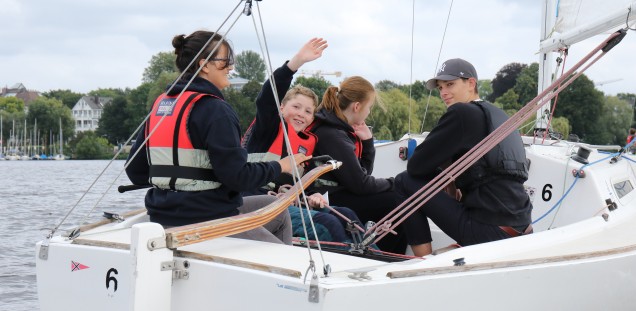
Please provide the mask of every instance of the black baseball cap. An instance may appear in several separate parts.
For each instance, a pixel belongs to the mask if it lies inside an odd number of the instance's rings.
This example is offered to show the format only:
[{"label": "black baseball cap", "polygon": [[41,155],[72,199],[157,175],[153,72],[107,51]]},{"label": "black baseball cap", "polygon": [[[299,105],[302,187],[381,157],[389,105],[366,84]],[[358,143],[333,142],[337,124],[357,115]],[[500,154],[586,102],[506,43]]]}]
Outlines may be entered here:
[{"label": "black baseball cap", "polygon": [[431,79],[426,82],[426,87],[430,90],[437,89],[437,80],[447,81],[454,80],[460,78],[473,78],[478,79],[476,71],[473,65],[467,61],[459,58],[451,59],[444,62],[441,66],[437,74],[437,76]]}]

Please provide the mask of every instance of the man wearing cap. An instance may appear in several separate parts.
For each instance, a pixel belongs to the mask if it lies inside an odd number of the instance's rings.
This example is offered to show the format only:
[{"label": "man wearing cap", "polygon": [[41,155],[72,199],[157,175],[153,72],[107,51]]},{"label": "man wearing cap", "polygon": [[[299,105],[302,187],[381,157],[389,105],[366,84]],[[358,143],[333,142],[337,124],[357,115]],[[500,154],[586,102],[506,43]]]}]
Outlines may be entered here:
[{"label": "man wearing cap", "polygon": [[[442,191],[438,193],[404,222],[408,240],[416,257],[431,254],[431,234],[427,218],[431,220],[450,237],[463,246],[498,240],[531,233],[531,215],[532,205],[523,185],[528,176],[525,152],[519,132],[513,132],[456,179],[455,184],[458,190],[454,196]],[[480,99],[477,88],[477,74],[473,65],[462,59],[450,59],[443,63],[436,77],[427,81],[426,88],[439,90],[441,98],[447,106],[447,112],[443,115],[424,141],[415,150],[407,166],[407,170],[396,176],[395,183],[396,190],[404,200],[425,185],[439,173],[442,168],[457,160],[486,137],[491,132],[508,119],[504,112],[490,103]]]}]

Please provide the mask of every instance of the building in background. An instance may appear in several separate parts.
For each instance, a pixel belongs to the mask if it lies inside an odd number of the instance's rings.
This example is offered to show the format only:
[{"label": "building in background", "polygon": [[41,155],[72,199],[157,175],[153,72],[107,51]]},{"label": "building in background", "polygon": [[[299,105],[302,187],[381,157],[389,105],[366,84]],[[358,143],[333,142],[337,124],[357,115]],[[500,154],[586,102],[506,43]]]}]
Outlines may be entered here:
[{"label": "building in background", "polygon": [[21,99],[24,103],[27,109],[29,104],[30,103],[40,96],[39,92],[31,90],[27,90],[27,88],[21,83],[17,83],[10,87],[3,87],[0,93],[0,97],[15,97]]},{"label": "building in background", "polygon": [[72,114],[75,121],[75,133],[77,133],[90,130],[93,131],[97,129],[99,125],[99,120],[102,114],[104,106],[108,104],[113,100],[109,97],[87,96],[81,97],[72,109]]}]

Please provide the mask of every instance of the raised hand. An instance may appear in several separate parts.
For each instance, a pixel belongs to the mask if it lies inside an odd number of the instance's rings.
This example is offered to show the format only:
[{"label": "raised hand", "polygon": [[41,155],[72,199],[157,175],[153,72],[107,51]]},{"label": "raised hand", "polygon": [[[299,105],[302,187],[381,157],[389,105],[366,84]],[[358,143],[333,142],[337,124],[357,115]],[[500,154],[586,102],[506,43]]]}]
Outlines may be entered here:
[{"label": "raised hand", "polygon": [[328,47],[327,41],[322,38],[313,38],[307,42],[301,48],[287,64],[287,65],[291,70],[296,71],[304,64],[308,62],[312,61],[322,56],[322,52]]}]

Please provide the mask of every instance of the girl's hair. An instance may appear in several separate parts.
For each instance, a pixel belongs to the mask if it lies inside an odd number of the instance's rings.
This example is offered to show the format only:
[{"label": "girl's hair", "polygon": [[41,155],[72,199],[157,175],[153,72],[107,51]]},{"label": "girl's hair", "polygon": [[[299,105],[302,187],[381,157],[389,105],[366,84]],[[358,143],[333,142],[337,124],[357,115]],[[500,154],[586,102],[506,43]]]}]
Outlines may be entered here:
[{"label": "girl's hair", "polygon": [[[199,68],[199,61],[206,58],[218,43],[222,41],[222,45],[226,47],[227,55],[219,55],[220,47],[216,49],[216,50],[210,59],[220,59],[225,60],[224,69],[234,64],[234,55],[232,47],[227,40],[222,40],[222,35],[213,32],[200,30],[198,30],[186,37],[184,34],[173,37],[172,44],[175,49],[174,53],[177,55],[176,60],[176,66],[181,72],[186,71],[186,67],[190,64],[199,51],[205,46],[204,50],[197,58],[190,68],[187,68],[187,73],[194,74]],[[212,39],[206,47],[205,45],[211,37]]]},{"label": "girl's hair", "polygon": [[326,90],[321,103],[317,109],[319,111],[323,109],[334,113],[340,119],[346,122],[348,121],[343,112],[343,111],[347,109],[351,103],[358,102],[364,103],[375,95],[375,90],[372,84],[365,79],[359,76],[352,76],[341,82],[340,87],[331,86]]},{"label": "girl's hair", "polygon": [[318,100],[318,96],[310,89],[301,85],[297,85],[288,90],[288,91],[284,97],[281,104],[284,104],[288,101],[292,99],[297,95],[303,95],[308,97],[313,100],[314,105],[313,105],[315,109],[319,104]]}]

